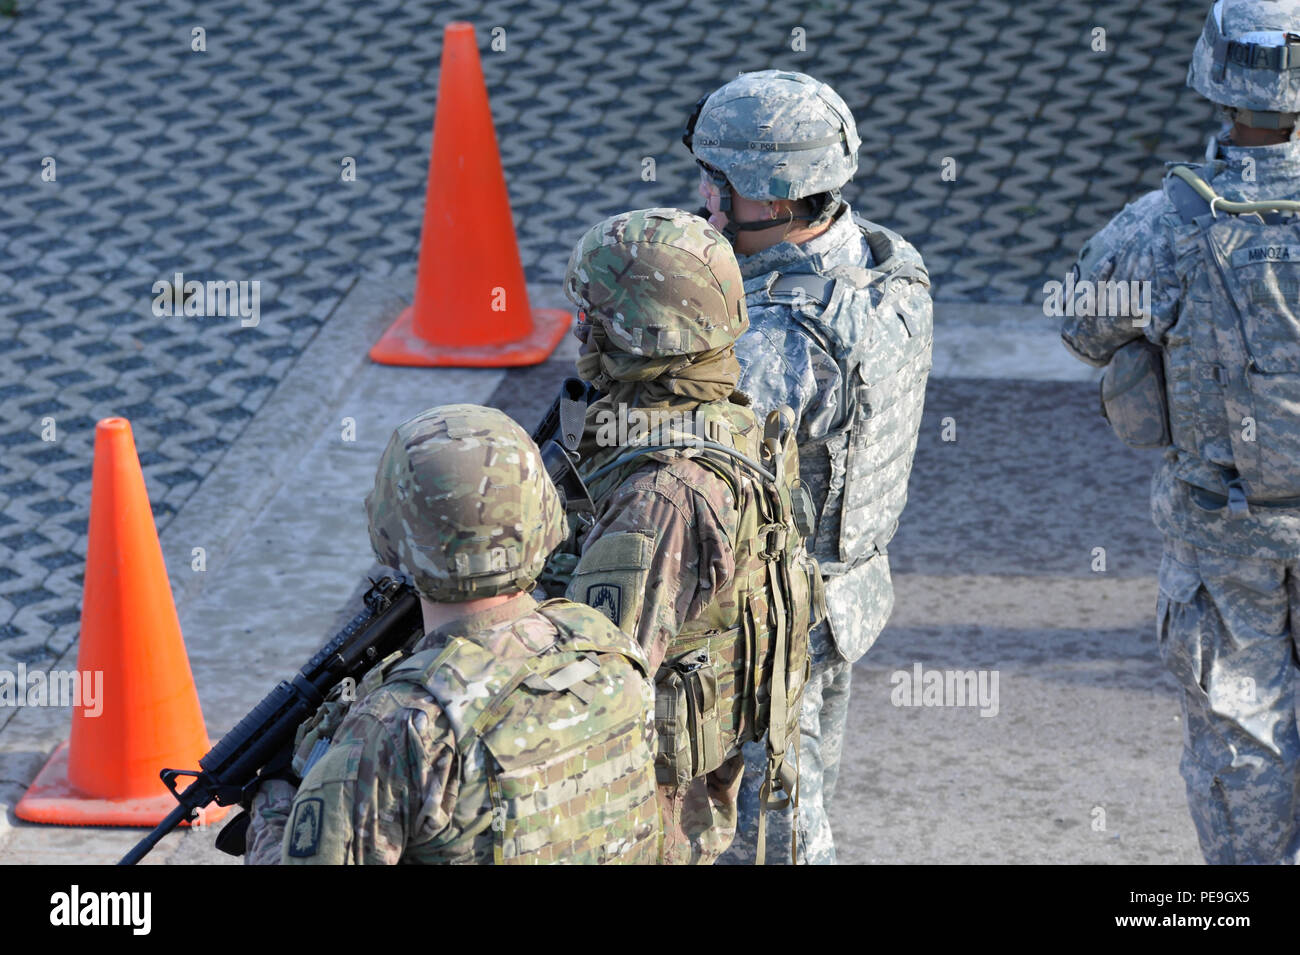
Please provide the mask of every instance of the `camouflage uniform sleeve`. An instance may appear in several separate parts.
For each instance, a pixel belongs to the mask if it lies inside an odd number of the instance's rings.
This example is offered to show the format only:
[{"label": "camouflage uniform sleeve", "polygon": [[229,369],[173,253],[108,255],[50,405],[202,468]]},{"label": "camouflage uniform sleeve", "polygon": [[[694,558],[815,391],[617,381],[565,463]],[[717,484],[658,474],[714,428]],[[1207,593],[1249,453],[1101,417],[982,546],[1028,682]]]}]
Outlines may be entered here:
[{"label": "camouflage uniform sleeve", "polygon": [[668,644],[687,620],[694,618],[735,575],[735,559],[731,542],[734,532],[730,493],[718,476],[684,459],[639,470],[606,500],[598,521],[584,540],[583,553],[567,592],[568,598],[603,611],[645,650],[653,674],[662,663]]},{"label": "camouflage uniform sleeve", "polygon": [[1067,348],[1079,359],[1095,366],[1107,365],[1115,351],[1128,342],[1145,335],[1155,341],[1172,325],[1177,315],[1179,291],[1169,230],[1163,219],[1171,210],[1162,191],[1153,191],[1128,205],[1084,245],[1074,267],[1074,288],[1081,288],[1083,282],[1090,282],[1095,292],[1105,282],[1147,282],[1151,314],[1145,326],[1135,323],[1134,316],[1104,314],[1105,308],[1093,308],[1090,314],[1064,315],[1061,325],[1061,337]]},{"label": "camouflage uniform sleeve", "polygon": [[834,358],[795,323],[787,307],[774,305],[750,310],[750,329],[737,340],[736,351],[742,370],[738,388],[750,397],[759,422],[764,421],[769,412],[782,404],[790,404],[796,415],[798,442],[803,443],[823,436],[836,424],[840,413],[841,371]]},{"label": "camouflage uniform sleeve", "polygon": [[395,687],[385,686],[358,703],[342,723],[326,753],[308,771],[294,799],[282,847],[281,864],[395,864],[409,844],[426,842],[449,826],[458,792],[459,763],[450,722],[427,692],[413,685],[401,684]]},{"label": "camouflage uniform sleeve", "polygon": [[254,797],[250,808],[244,863],[248,865],[279,865],[283,836],[296,790],[293,784],[283,779],[270,779],[262,783]]}]

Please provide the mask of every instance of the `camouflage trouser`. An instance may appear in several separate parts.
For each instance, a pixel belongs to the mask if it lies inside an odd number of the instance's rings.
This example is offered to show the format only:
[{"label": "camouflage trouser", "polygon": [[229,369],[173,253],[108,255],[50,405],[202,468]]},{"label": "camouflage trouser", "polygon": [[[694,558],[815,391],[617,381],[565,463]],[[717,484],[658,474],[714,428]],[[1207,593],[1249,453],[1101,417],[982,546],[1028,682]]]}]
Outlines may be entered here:
[{"label": "camouflage trouser", "polygon": [[1300,850],[1300,744],[1295,713],[1296,643],[1292,620],[1300,624],[1300,561],[1242,558],[1204,550],[1180,540],[1166,539],[1160,574],[1157,638],[1162,659],[1181,684],[1185,747],[1181,763],[1190,809],[1204,855],[1209,864],[1294,863]]},{"label": "camouflage trouser", "polygon": [[742,754],[737,754],[712,772],[691,781],[690,785],[674,790],[663,786],[657,787],[664,840],[661,865],[713,864],[731,843],[736,830],[737,808],[737,795],[745,765]]},{"label": "camouflage trouser", "polygon": [[[847,719],[852,666],[839,655],[824,623],[810,634],[812,666],[800,716],[798,839],[798,861],[802,864],[835,864],[836,859],[828,812],[838,778],[844,730]],[[753,864],[756,859],[759,806],[759,791],[766,766],[766,741],[757,741],[744,746],[745,770],[740,793],[738,829],[730,850],[719,860],[719,864]],[[767,812],[766,864],[789,864],[793,809]]]}]

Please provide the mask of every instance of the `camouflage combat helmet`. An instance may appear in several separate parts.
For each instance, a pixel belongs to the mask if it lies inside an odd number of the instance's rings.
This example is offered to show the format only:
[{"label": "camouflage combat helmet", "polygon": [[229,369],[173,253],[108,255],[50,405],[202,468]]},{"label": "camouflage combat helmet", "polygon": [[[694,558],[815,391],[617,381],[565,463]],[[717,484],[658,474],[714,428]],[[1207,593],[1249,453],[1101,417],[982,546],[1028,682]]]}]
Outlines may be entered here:
[{"label": "camouflage combat helmet", "polygon": [[1187,77],[1187,85],[1213,102],[1231,110],[1234,120],[1247,126],[1281,130],[1295,126],[1300,109],[1300,0],[1218,0],[1211,8],[1193,54]]},{"label": "camouflage combat helmet", "polygon": [[629,354],[649,358],[690,355],[728,346],[749,327],[742,279],[734,253],[722,235],[701,218],[676,209],[654,208],[615,215],[590,228],[575,245],[567,266],[565,281],[566,296],[585,312],[587,321],[601,325],[611,345]]},{"label": "camouflage combat helmet", "polygon": [[[850,109],[833,89],[806,74],[774,70],[745,73],[700,100],[686,127],[682,140],[702,167],[721,187],[728,184],[743,197],[757,200],[798,199],[826,194],[838,200],[839,190],[857,171],[860,141]],[[722,187],[724,213],[729,209],[729,191]]]},{"label": "camouflage combat helmet", "polygon": [[371,543],[380,562],[411,574],[415,588],[430,600],[455,602],[531,589],[549,554],[564,539],[563,506],[544,468],[537,447],[519,425],[499,410],[468,404],[454,404],[431,408],[397,426],[381,458],[372,492],[366,497]]}]

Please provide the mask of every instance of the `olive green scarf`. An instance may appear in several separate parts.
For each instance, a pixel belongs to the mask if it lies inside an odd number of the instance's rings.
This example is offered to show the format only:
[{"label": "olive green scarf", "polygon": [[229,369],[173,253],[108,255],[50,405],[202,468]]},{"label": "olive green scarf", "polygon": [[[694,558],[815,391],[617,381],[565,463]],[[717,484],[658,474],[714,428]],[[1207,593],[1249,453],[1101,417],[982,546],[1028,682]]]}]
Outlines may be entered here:
[{"label": "olive green scarf", "polygon": [[637,409],[658,410],[695,407],[700,404],[728,398],[736,388],[740,371],[733,344],[702,353],[661,357],[645,357],[633,355],[612,346],[602,326],[595,324],[583,324],[577,330],[583,346],[577,362],[578,375],[606,394],[588,408],[584,433],[579,453],[585,460],[600,450],[596,442],[597,422],[606,419],[605,413],[627,413]]}]

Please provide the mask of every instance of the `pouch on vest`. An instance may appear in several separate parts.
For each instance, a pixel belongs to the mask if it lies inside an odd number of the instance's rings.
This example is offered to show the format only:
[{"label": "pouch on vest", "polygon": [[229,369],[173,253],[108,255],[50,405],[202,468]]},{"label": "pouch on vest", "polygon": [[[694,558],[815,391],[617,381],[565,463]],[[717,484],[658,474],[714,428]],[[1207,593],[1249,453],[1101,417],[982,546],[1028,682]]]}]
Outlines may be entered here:
[{"label": "pouch on vest", "polygon": [[1144,449],[1166,447],[1171,442],[1162,350],[1143,337],[1123,346],[1115,352],[1100,381],[1101,412],[1121,441],[1133,448]]},{"label": "pouch on vest", "polygon": [[707,649],[699,648],[665,662],[657,675],[655,699],[655,727],[659,743],[656,758],[656,777],[659,785],[679,787],[721,765],[727,754],[723,749],[719,724],[717,675],[710,661]]}]

